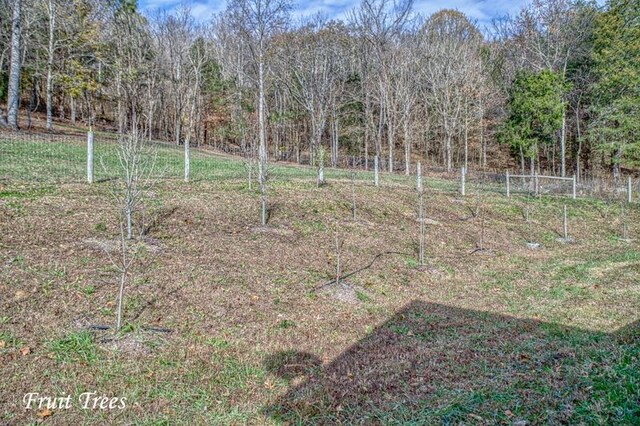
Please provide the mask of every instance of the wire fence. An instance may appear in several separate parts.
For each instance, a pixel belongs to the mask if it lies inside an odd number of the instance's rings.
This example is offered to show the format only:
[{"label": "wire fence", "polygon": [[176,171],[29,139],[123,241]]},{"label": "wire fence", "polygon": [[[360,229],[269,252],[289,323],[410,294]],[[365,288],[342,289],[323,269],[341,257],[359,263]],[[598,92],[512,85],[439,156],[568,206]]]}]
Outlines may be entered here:
[{"label": "wire fence", "polygon": [[[592,197],[607,200],[619,199],[636,202],[640,195],[640,181],[629,177],[617,182],[607,177],[588,177],[579,180],[573,177],[562,178],[538,175],[511,175],[507,172],[503,173],[470,170],[463,173],[460,169],[451,172],[439,167],[427,167],[423,165],[422,170],[426,178],[425,185],[433,190],[462,193],[489,192],[508,196],[519,194],[576,197]],[[0,131],[0,181],[10,182],[17,181],[50,183],[61,182],[87,182],[88,135],[79,131],[62,134]],[[208,180],[248,182],[257,178],[257,161],[240,156],[239,152],[229,153],[209,147],[190,146],[190,181]],[[115,179],[121,171],[118,156],[118,135],[104,132],[95,132],[93,146],[93,181],[98,182]],[[154,178],[171,179],[184,179],[185,146],[161,141],[152,141],[147,144],[148,154],[154,157]],[[268,166],[271,180],[301,180],[314,183],[317,175],[315,167],[275,161],[274,157]],[[363,170],[364,164],[351,164],[345,156],[346,168],[324,168],[327,181],[353,179],[359,183],[374,184],[374,172]],[[407,189],[415,188],[415,176],[402,173],[385,173],[381,170],[378,176],[381,186],[395,186]],[[410,171],[415,174],[415,164]],[[370,161],[370,169],[374,162]]]},{"label": "wire fence", "polygon": [[[64,134],[0,132],[0,178],[6,180],[17,180],[43,182],[82,182],[87,180],[87,135]],[[192,179],[237,179],[244,176],[242,163],[208,151],[192,147],[190,153]],[[94,137],[93,150],[93,159],[94,181],[98,182],[114,178],[119,175],[118,138],[112,134],[96,133]],[[154,171],[155,178],[179,179],[184,177],[184,147],[155,141],[147,145],[148,155],[153,156],[155,164]]]}]

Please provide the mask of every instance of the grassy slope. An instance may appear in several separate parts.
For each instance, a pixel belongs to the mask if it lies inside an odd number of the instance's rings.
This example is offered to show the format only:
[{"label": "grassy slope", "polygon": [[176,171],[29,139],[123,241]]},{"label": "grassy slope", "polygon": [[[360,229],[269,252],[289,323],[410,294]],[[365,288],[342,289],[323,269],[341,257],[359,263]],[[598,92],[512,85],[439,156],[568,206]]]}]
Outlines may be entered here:
[{"label": "grassy slope", "polygon": [[[86,178],[86,147],[83,138],[68,137],[61,143],[56,135],[52,135],[50,140],[38,139],[17,140],[7,139],[0,132],[0,179],[56,183],[61,182],[83,182]],[[204,149],[191,148],[191,180],[239,180],[246,179],[248,173],[245,164],[234,157],[220,155]],[[184,174],[184,157],[183,148],[172,145],[158,143],[153,145],[147,152],[156,157],[154,176],[171,179],[182,178]],[[105,137],[96,136],[94,173],[96,180],[106,179],[117,175],[119,166],[116,146],[112,140]],[[272,180],[314,179],[315,171],[310,168],[278,163],[269,167]],[[325,168],[326,179],[350,179],[352,173],[348,170]],[[400,175],[393,175],[386,178],[386,183],[408,185],[411,178]],[[359,181],[373,181],[372,173],[357,171],[354,178]],[[455,183],[440,181],[439,185],[455,188]]]},{"label": "grassy slope", "polygon": [[[57,161],[43,161],[60,154],[82,173],[83,148],[59,143],[49,154],[35,157],[36,148],[13,144],[10,156],[0,156],[0,175],[11,178],[0,185],[0,323],[0,356],[4,381],[0,389],[0,421],[12,424],[38,420],[37,410],[25,411],[19,406],[24,392],[63,395],[90,391],[129,398],[127,410],[56,410],[46,421],[53,424],[131,422],[136,424],[277,423],[281,421],[391,423],[512,423],[638,423],[640,395],[640,343],[631,323],[639,319],[640,247],[616,239],[621,227],[618,206],[587,200],[531,199],[532,235],[544,248],[535,252],[524,247],[530,231],[521,217],[527,199],[484,194],[485,243],[493,255],[471,254],[481,233],[481,220],[470,217],[477,200],[446,191],[456,184],[429,178],[428,215],[440,225],[428,225],[427,270],[415,268],[418,229],[415,219],[415,197],[403,177],[393,177],[393,186],[377,189],[362,181],[357,185],[358,221],[350,220],[350,188],[346,181],[315,189],[309,169],[279,167],[269,195],[272,208],[269,231],[257,230],[259,196],[246,188],[242,163],[202,154],[201,179],[188,185],[167,179],[158,185],[148,206],[147,221],[157,217],[131,279],[126,306],[127,332],[114,342],[106,332],[85,332],[87,324],[112,324],[117,277],[102,249],[118,234],[105,182],[91,187],[75,183],[55,184],[53,178],[34,184],[21,166],[28,160],[39,177],[49,170],[68,176]],[[344,242],[341,257],[346,272],[359,269],[383,251],[405,253],[382,256],[370,267],[349,278],[354,297],[345,302],[315,288],[328,281],[334,267],[332,227],[337,219]],[[557,242],[561,207],[568,202],[575,245]],[[628,211],[631,235],[638,235],[639,210]],[[144,331],[147,326],[170,327],[173,334]],[[179,151],[174,162],[179,177]]]}]

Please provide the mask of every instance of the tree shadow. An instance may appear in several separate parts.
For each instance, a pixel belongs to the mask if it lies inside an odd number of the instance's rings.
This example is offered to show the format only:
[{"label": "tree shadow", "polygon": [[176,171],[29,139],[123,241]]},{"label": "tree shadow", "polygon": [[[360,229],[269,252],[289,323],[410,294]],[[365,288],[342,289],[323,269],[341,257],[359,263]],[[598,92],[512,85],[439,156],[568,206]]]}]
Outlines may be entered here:
[{"label": "tree shadow", "polygon": [[635,322],[631,323],[626,326],[621,328],[614,333],[614,335],[620,342],[627,343],[640,342],[640,320],[636,320]]},{"label": "tree shadow", "polygon": [[447,423],[513,423],[520,416],[536,423],[566,423],[571,421],[573,404],[578,400],[589,400],[589,386],[580,387],[581,376],[573,370],[585,348],[598,348],[605,344],[617,344],[619,336],[639,342],[639,320],[612,335],[532,320],[526,320],[484,312],[468,310],[416,300],[408,304],[391,318],[329,363],[321,367],[316,356],[294,351],[280,352],[265,358],[265,369],[287,379],[302,375],[306,376],[264,411],[275,420],[296,424],[374,424],[403,423],[420,424]]},{"label": "tree shadow", "polygon": [[309,375],[320,368],[322,363],[318,357],[312,354],[305,352],[301,352],[293,350],[283,351],[267,356],[264,360],[265,369],[270,373],[275,375],[289,382],[294,379],[302,376]]}]

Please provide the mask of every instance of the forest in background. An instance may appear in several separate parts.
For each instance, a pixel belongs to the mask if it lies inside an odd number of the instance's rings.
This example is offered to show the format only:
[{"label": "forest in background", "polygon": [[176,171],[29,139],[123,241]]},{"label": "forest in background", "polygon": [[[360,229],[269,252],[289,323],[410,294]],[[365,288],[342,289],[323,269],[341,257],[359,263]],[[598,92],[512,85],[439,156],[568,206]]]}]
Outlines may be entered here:
[{"label": "forest in background", "polygon": [[187,5],[172,13],[143,14],[134,0],[0,0],[0,100],[0,127],[30,129],[34,112],[46,114],[46,130],[55,131],[58,120],[126,133],[135,128],[138,134],[187,146],[230,147],[248,157],[271,158],[316,164],[319,160],[335,167],[343,164],[370,169],[376,155],[385,169],[409,172],[416,161],[450,170],[460,167],[489,170],[519,169],[524,173],[576,174],[577,179],[610,172],[617,181],[623,173],[634,173],[640,161],[640,0],[609,0],[603,7],[591,2],[563,0],[537,0],[483,28],[459,11],[444,9],[428,17],[414,13],[411,0],[361,0],[342,22],[317,15],[295,22],[290,0],[230,0],[225,10],[207,22],[193,15]]}]

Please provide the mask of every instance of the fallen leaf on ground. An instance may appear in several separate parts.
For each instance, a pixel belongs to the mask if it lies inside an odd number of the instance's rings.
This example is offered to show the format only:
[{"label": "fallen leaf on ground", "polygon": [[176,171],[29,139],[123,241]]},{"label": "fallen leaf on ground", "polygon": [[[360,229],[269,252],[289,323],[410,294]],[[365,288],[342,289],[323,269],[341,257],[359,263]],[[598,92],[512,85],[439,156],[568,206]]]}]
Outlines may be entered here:
[{"label": "fallen leaf on ground", "polygon": [[50,409],[46,408],[44,409],[38,413],[38,416],[42,418],[45,418],[51,416],[53,413]]},{"label": "fallen leaf on ground", "polygon": [[32,352],[31,351],[30,347],[23,347],[20,351],[20,353],[24,356],[28,355]]}]

